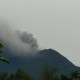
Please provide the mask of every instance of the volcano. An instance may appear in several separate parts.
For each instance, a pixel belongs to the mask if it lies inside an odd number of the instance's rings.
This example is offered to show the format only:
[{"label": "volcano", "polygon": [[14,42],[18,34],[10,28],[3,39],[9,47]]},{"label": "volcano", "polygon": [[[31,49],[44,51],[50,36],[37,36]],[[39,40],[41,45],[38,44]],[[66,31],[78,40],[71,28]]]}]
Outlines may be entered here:
[{"label": "volcano", "polygon": [[40,73],[46,65],[47,65],[58,68],[59,70],[59,74],[67,74],[73,71],[74,70],[78,69],[78,67],[76,66],[66,58],[58,52],[52,49],[43,49],[45,50],[40,50],[37,54],[32,56],[33,55],[28,55],[24,57],[12,55],[13,54],[8,54],[8,51],[4,51],[6,52],[6,55],[5,56],[10,60],[10,64],[2,63],[1,61],[0,66],[0,72],[4,71],[7,72],[11,73],[16,71],[17,69],[21,69],[26,70],[32,75],[36,75],[40,74]]}]

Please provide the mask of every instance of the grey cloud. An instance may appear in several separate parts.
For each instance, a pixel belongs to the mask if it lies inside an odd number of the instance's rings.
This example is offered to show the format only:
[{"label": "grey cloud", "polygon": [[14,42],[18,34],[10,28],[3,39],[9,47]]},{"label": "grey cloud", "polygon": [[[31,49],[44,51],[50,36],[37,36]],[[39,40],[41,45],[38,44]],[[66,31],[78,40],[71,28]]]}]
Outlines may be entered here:
[{"label": "grey cloud", "polygon": [[33,34],[30,34],[26,32],[21,32],[23,33],[19,32],[20,36],[19,36],[21,40],[22,41],[27,44],[31,46],[30,47],[33,49],[36,49],[38,47],[37,42],[37,41],[33,36]]},{"label": "grey cloud", "polygon": [[11,52],[17,55],[22,55],[20,56],[24,55],[22,56],[27,55],[32,53],[36,53],[37,50],[38,52],[38,45],[37,41],[34,37],[33,34],[29,33],[25,31],[25,32],[18,31],[14,31],[13,29],[9,27],[10,25],[3,21],[0,21],[0,38],[9,48]]}]

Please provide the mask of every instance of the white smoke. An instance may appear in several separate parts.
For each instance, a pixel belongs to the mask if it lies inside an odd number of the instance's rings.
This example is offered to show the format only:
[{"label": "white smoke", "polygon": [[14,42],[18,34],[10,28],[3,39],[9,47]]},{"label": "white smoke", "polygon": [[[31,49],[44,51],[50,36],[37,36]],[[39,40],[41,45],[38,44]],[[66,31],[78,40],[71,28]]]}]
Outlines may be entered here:
[{"label": "white smoke", "polygon": [[13,52],[13,53],[17,55],[22,55],[20,56],[24,55],[27,55],[32,53],[36,53],[37,49],[38,51],[38,46],[37,41],[33,36],[32,34],[27,32],[15,31],[10,28],[8,23],[1,20],[0,23],[0,38],[5,44],[6,42],[6,44],[9,48],[9,50]]}]

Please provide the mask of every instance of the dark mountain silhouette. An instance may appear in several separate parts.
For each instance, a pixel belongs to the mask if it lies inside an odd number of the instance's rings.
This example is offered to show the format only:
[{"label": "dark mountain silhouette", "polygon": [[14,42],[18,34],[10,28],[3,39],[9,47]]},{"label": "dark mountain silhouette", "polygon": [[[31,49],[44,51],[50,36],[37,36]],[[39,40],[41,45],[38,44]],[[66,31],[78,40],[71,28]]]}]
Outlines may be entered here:
[{"label": "dark mountain silhouette", "polygon": [[[16,69],[20,68],[26,70],[31,74],[33,75],[37,75],[40,74],[41,70],[47,65],[54,67],[60,68],[59,69],[59,74],[67,74],[76,69],[78,68],[66,58],[56,51],[52,49],[46,49],[39,51],[35,56],[31,56],[29,55],[25,57],[13,56],[15,55],[9,54],[4,55],[8,57],[7,58],[10,60],[10,64],[6,64],[1,62],[0,65],[0,71],[4,71],[9,72],[11,73],[16,71]],[[5,51],[6,53],[9,51]]]}]

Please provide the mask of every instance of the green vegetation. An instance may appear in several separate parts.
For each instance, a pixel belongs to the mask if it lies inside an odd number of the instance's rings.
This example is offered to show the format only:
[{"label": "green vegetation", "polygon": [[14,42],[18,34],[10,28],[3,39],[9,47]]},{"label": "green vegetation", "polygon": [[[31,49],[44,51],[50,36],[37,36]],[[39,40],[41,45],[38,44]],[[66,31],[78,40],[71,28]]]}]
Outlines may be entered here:
[{"label": "green vegetation", "polygon": [[3,71],[0,75],[0,80],[33,80],[31,76],[26,72],[20,69],[18,69],[15,74],[12,74],[8,75],[8,73],[3,73]]},{"label": "green vegetation", "polygon": [[2,58],[3,50],[4,47],[1,41],[0,44],[0,61],[2,62],[9,63],[9,60],[3,57]]},{"label": "green vegetation", "polygon": [[49,68],[45,67],[43,70],[42,74],[41,72],[40,78],[36,79],[30,76],[30,74],[28,74],[28,72],[23,71],[25,70],[19,69],[13,74],[9,74],[4,72],[0,73],[0,80],[80,80],[80,73],[77,71],[72,72],[69,76],[63,75],[59,76],[55,75],[57,71],[56,68]]},{"label": "green vegetation", "polygon": [[32,80],[32,77],[26,72],[20,69],[18,69],[15,74],[11,74],[7,79],[8,80]]},{"label": "green vegetation", "polygon": [[44,69],[43,68],[42,73],[40,77],[40,80],[53,80],[54,78],[57,79],[57,76],[56,78],[55,73],[59,70],[57,68],[49,66],[50,65],[46,65]]}]

